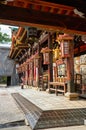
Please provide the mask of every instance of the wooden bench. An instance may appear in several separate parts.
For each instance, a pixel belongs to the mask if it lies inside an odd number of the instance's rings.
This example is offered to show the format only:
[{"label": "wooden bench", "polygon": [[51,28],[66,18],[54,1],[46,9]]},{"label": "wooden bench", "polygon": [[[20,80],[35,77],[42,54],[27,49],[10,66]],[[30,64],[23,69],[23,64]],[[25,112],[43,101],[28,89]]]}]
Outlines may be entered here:
[{"label": "wooden bench", "polygon": [[56,95],[58,95],[58,92],[62,92],[63,94],[67,92],[67,83],[65,82],[49,82],[48,84],[49,92],[54,91],[55,91]]}]

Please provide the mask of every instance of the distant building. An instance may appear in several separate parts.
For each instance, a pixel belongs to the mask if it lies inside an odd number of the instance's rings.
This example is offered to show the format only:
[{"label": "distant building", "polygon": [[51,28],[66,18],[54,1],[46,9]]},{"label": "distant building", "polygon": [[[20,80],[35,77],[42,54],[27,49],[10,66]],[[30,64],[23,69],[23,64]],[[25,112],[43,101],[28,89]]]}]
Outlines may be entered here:
[{"label": "distant building", "polygon": [[16,66],[15,61],[9,58],[8,56],[10,49],[10,45],[8,44],[0,44],[0,77],[5,76],[7,77],[7,86],[16,85],[16,68],[15,70]]}]

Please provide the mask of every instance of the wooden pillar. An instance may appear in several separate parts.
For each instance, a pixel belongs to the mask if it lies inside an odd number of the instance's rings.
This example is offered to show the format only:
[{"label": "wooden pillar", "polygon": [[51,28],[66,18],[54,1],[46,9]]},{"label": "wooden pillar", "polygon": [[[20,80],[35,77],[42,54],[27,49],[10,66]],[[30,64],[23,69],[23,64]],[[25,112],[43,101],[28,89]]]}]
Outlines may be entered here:
[{"label": "wooden pillar", "polygon": [[37,82],[38,86],[38,90],[40,87],[40,77],[42,74],[42,70],[41,65],[42,67],[41,62],[41,52],[40,54],[41,49],[40,42],[38,44],[38,54],[40,58],[39,57],[38,64],[38,84]]},{"label": "wooden pillar", "polygon": [[[33,84],[34,78],[34,66],[33,57],[31,60],[31,64],[30,62],[31,66],[31,86],[34,86],[34,82]],[[32,47],[32,51],[31,56],[32,57],[34,53],[33,49],[33,45],[30,47]]]},{"label": "wooden pillar", "polygon": [[28,85],[28,67],[27,63],[25,68],[26,72],[26,85]]},{"label": "wooden pillar", "polygon": [[[64,34],[64,35],[60,37],[60,39],[62,43],[67,43],[65,45],[69,44],[69,50],[68,48],[64,49],[64,53],[65,53],[63,58],[66,58],[67,64],[67,93],[64,95],[67,97],[71,100],[74,100],[78,98],[78,94],[76,93],[75,93],[74,78],[74,48],[73,37],[69,36],[68,34]],[[69,54],[66,53],[69,52]]]},{"label": "wooden pillar", "polygon": [[[49,54],[49,58],[48,71],[48,82],[53,81],[53,52],[51,51]],[[48,34],[48,48],[52,50],[53,49],[52,38],[52,36],[50,32]]]},{"label": "wooden pillar", "polygon": [[68,90],[66,90],[70,93],[74,93],[75,92],[74,79],[74,45],[72,41],[69,41],[69,47],[70,57],[67,58],[67,78]]}]

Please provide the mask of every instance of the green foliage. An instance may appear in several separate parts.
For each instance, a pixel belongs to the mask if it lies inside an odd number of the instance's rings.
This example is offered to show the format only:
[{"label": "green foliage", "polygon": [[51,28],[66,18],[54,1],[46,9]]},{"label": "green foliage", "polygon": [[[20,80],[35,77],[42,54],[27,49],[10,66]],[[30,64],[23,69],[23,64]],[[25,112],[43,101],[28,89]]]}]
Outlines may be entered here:
[{"label": "green foliage", "polygon": [[[10,42],[11,40],[10,36],[8,34],[4,33],[4,35],[1,31],[0,34],[0,42],[2,43],[6,42]],[[0,28],[0,30],[1,30],[1,29]]]},{"label": "green foliage", "polygon": [[0,83],[7,83],[7,77],[5,76],[0,76]]}]

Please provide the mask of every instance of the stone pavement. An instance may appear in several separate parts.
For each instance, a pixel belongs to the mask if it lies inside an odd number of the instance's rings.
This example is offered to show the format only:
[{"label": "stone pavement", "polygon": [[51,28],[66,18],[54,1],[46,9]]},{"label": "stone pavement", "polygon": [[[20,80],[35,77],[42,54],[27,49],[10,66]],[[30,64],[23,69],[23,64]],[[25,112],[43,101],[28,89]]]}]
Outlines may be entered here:
[{"label": "stone pavement", "polygon": [[27,126],[19,126],[15,127],[5,128],[0,129],[1,130],[32,130]]},{"label": "stone pavement", "polygon": [[43,110],[52,110],[67,109],[86,108],[86,100],[82,99],[84,100],[78,100],[72,101],[68,100],[65,96],[61,95],[57,96],[54,94],[50,94],[44,91],[38,91],[35,89],[27,88],[29,89],[22,89],[19,87],[15,87],[13,88],[8,88],[8,90],[10,93],[14,93],[18,92],[19,93],[24,97],[40,108]]},{"label": "stone pavement", "polygon": [[[45,110],[50,109],[52,108],[55,109],[56,106],[55,103],[57,104],[57,103],[59,104],[60,103],[59,99],[60,101],[59,97],[61,97],[61,101],[63,97],[59,96],[58,97],[54,94],[49,94],[45,92],[40,92],[36,90],[32,89],[27,89],[21,90],[20,87],[15,87],[11,88],[12,87],[8,88],[0,88],[0,124],[4,125],[2,124],[12,122],[23,120],[25,119],[24,115],[19,107],[14,100],[10,94],[16,92],[18,92],[29,99],[31,100],[29,101],[35,102],[36,100],[36,104],[39,104],[37,105],[42,107],[40,108],[47,109]],[[42,130],[86,130],[86,125],[82,125],[84,126],[75,126],[65,127],[57,128],[41,129]],[[32,129],[28,126],[14,126],[16,127],[0,128],[0,130],[30,130]],[[85,103],[86,101],[82,100],[82,103],[80,100],[80,102],[75,101],[74,103],[78,103],[78,105],[79,107],[79,104],[81,104],[80,106],[86,107]],[[44,104],[45,100],[51,107],[51,103],[53,107],[49,108],[48,105]],[[57,105],[59,106],[58,107],[60,107],[62,106]],[[42,105],[44,105],[44,106],[40,106]],[[68,99],[67,101],[69,102]],[[57,101],[59,102],[56,102]]]},{"label": "stone pavement", "polygon": [[[44,115],[46,116],[41,116],[41,120],[43,118],[41,126],[43,126],[43,122],[45,124],[48,123],[47,125],[48,126],[44,128],[48,128],[52,123],[49,123],[51,121],[47,122],[49,121],[45,119],[49,119],[50,121],[50,118],[52,122],[56,124],[54,125],[58,125],[54,122],[59,122],[61,123],[62,122],[61,127],[63,123],[63,126],[67,126],[68,121],[69,123],[70,121],[70,125],[79,125],[80,122],[83,122],[81,123],[82,125],[85,118],[86,120],[86,100],[82,100],[72,101],[68,100],[68,99],[61,95],[57,96],[54,94],[49,94],[43,91],[38,91],[35,89],[27,88],[29,89],[23,89],[23,91],[20,87],[17,87],[13,88],[8,88],[8,91],[11,93],[18,93],[24,97],[26,99],[38,107],[42,110],[43,110],[45,114]],[[55,112],[57,116],[60,114],[59,118],[61,118],[61,122],[60,121],[56,116],[56,121],[52,119],[55,119]],[[20,97],[20,98],[19,100],[20,104],[23,99],[21,99],[22,97]],[[37,114],[35,113],[31,109],[29,110],[33,112],[31,113]],[[48,111],[53,111],[53,114],[52,112],[48,113],[50,112]],[[20,102],[20,99],[22,100]],[[26,105],[28,103],[27,101]],[[22,105],[25,106],[25,104]],[[63,128],[64,127],[60,128],[63,129]],[[65,114],[66,112],[66,116]],[[40,121],[39,123],[41,123]],[[66,124],[64,124],[65,122]],[[57,129],[59,129],[58,127]],[[45,120],[45,123],[44,122]],[[59,123],[58,124],[59,125]]]},{"label": "stone pavement", "polygon": [[[41,130],[86,130],[86,126],[72,126],[68,127],[57,128],[43,129],[38,129]],[[17,127],[6,128],[0,129],[1,130],[31,130],[31,128],[27,126],[19,126]]]},{"label": "stone pavement", "polygon": [[34,104],[22,96],[20,95],[22,94],[17,93],[13,93],[12,95],[15,100],[16,100],[18,104],[25,114],[26,117],[32,129],[40,129],[49,128],[62,127],[73,126],[82,125],[84,124],[84,120],[86,120],[86,108],[82,108],[70,109],[63,109],[51,110],[53,109],[49,110],[43,110],[38,107]]},{"label": "stone pavement", "polygon": [[[68,127],[57,128],[43,129],[38,129],[41,130],[86,130],[86,126],[72,126]],[[31,128],[27,126],[20,126],[18,127],[5,128],[1,129],[0,130],[31,130]]]},{"label": "stone pavement", "polygon": [[16,103],[10,94],[10,92],[9,94],[6,88],[0,88],[0,126],[7,123],[12,122],[19,121],[23,121],[25,118],[23,113],[18,107]]}]

